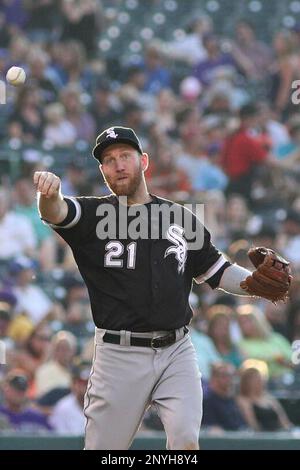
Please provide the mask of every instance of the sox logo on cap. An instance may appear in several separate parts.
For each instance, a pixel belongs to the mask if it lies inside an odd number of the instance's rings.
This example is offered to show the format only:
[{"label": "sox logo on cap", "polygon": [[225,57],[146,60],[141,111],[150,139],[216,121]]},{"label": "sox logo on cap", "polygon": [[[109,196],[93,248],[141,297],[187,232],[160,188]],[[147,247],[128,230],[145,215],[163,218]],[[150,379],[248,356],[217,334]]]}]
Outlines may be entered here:
[{"label": "sox logo on cap", "polygon": [[118,136],[118,134],[116,134],[113,127],[111,129],[110,127],[107,131],[106,130],[107,134],[106,138],[108,138],[108,137],[116,139]]}]

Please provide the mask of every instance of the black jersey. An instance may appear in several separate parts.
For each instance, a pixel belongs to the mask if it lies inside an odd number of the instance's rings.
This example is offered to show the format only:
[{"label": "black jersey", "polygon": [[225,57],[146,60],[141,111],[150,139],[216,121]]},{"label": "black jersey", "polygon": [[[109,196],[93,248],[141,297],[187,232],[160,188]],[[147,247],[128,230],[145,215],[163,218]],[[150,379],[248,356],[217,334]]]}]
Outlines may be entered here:
[{"label": "black jersey", "polygon": [[[146,211],[149,224],[146,237],[134,238],[120,233],[120,228],[125,214],[127,227],[138,219],[130,214],[128,206],[119,211],[121,205],[115,195],[104,197],[88,197],[66,198],[69,208],[68,216],[60,225],[50,225],[70,245],[80,272],[88,289],[94,322],[97,327],[112,330],[126,330],[138,332],[166,330],[174,330],[190,323],[192,313],[188,301],[193,279],[199,282],[207,281],[212,287],[217,287],[222,273],[229,264],[211,242],[209,233],[194,215],[190,213],[194,228],[203,230],[203,244],[197,249],[191,249],[191,239],[187,244],[184,228],[174,222],[172,215],[166,233],[159,232],[158,236],[150,238],[150,226],[153,221],[153,209],[172,205],[182,212],[186,209],[179,205],[152,195],[152,202],[141,205]],[[105,228],[104,221],[111,208],[110,226],[114,221],[116,230],[110,230],[109,238],[102,237]],[[164,216],[160,214],[155,223],[161,229]]]}]

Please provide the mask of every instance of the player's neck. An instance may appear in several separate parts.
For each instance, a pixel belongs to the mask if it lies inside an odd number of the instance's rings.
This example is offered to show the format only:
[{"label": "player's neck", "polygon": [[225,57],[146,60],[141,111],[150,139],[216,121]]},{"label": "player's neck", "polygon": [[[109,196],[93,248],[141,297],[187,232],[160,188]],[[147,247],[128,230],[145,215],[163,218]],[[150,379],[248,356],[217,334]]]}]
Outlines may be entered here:
[{"label": "player's neck", "polygon": [[152,201],[152,197],[148,192],[147,188],[145,184],[142,184],[133,195],[127,196],[127,205],[129,206],[136,205],[140,205],[148,203]]},{"label": "player's neck", "polygon": [[133,197],[135,198],[128,197],[127,204],[128,206],[145,204],[151,202],[152,200],[152,196],[148,193],[147,193],[142,197]]}]

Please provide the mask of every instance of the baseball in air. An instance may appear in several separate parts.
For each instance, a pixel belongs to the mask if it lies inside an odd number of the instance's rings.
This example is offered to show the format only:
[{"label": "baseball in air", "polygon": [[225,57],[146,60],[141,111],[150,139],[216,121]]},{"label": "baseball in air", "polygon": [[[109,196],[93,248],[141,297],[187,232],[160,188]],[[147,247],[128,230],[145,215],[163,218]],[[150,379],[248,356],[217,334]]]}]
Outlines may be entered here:
[{"label": "baseball in air", "polygon": [[23,84],[24,84],[26,78],[26,74],[23,68],[15,66],[12,66],[8,71],[6,75],[6,79],[8,83],[14,86],[19,86]]}]

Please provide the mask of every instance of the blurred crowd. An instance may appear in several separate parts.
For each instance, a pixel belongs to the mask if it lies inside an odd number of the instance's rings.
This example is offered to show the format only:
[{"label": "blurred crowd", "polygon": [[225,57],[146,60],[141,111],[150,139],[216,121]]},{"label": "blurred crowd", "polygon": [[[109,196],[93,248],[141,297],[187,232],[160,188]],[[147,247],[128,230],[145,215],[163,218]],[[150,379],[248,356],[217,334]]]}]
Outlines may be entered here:
[{"label": "blurred crowd", "polygon": [[[194,314],[190,328],[203,378],[204,392],[204,410],[203,427],[217,433],[226,430],[290,430],[300,425],[300,414],[289,408],[290,403],[300,399],[297,346],[300,335],[300,106],[292,98],[294,80],[300,79],[300,25],[274,32],[273,40],[266,42],[259,37],[255,25],[243,17],[237,22],[230,38],[220,35],[209,15],[195,15],[176,38],[151,37],[139,54],[112,60],[99,45],[107,27],[106,9],[99,0],[3,0],[0,5],[0,73],[3,78],[11,65],[24,67],[28,77],[24,86],[7,90],[7,103],[1,106],[1,153],[0,203],[0,358],[6,357],[6,364],[1,365],[0,430],[41,433],[84,434],[83,399],[92,359],[94,330],[87,293],[69,248],[62,239],[41,222],[36,207],[36,196],[32,181],[33,171],[45,168],[60,175],[64,195],[105,195],[108,191],[90,154],[96,136],[107,127],[122,125],[134,128],[151,160],[146,176],[150,192],[179,202],[204,204],[204,220],[217,247],[232,261],[252,269],[246,253],[252,245],[272,247],[290,261],[294,278],[288,302],[274,305],[266,301],[222,294],[203,284],[194,288],[190,301]],[[153,409],[145,415],[142,429],[163,429]],[[21,155],[17,171],[12,174],[10,165],[2,165],[16,149]],[[43,149],[51,158],[34,158],[35,149]],[[122,9],[122,2],[113,1],[114,8]],[[78,149],[85,152],[85,158],[79,156]]]}]

